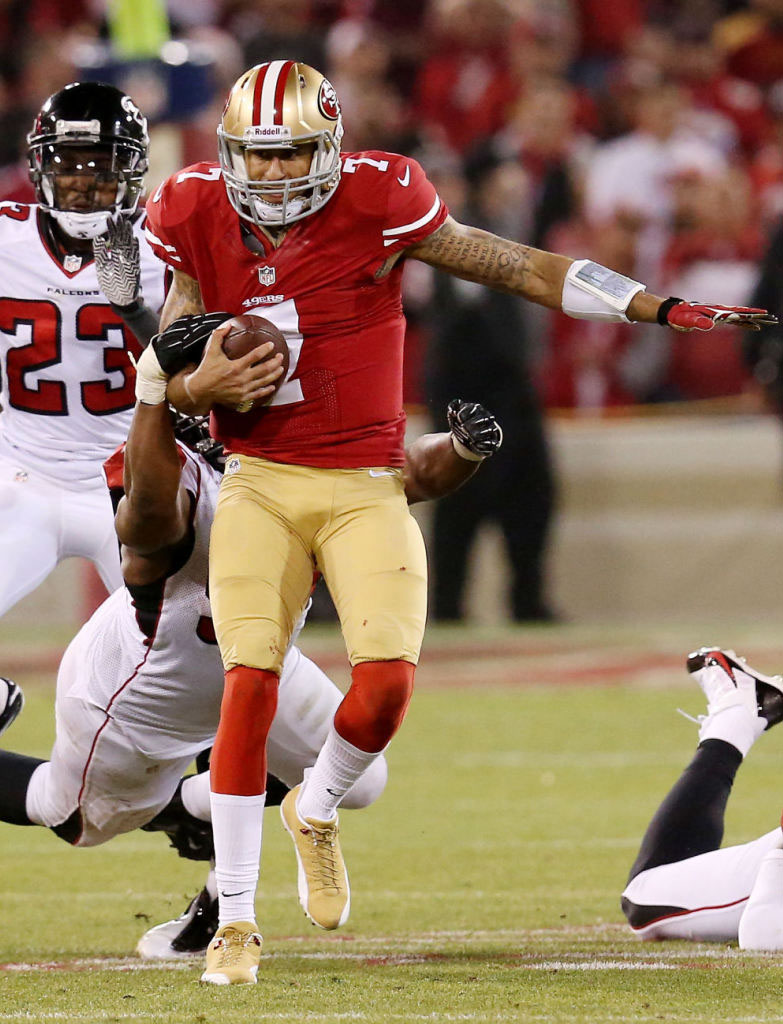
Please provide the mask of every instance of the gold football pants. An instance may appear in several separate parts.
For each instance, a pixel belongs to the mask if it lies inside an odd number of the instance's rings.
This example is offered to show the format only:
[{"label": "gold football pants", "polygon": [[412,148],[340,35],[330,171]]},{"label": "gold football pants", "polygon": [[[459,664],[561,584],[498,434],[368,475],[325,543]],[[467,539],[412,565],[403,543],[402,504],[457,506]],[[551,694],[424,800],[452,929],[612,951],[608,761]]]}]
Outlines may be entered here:
[{"label": "gold football pants", "polygon": [[275,463],[251,456],[229,456],[211,535],[210,562],[210,596],[217,637],[226,670],[239,665],[279,672],[288,641],[311,592],[314,570],[324,575],[337,611],[351,664],[369,661],[402,659],[417,664],[425,625],[427,577],[425,552],[421,531],[407,508],[401,469],[325,469]]}]

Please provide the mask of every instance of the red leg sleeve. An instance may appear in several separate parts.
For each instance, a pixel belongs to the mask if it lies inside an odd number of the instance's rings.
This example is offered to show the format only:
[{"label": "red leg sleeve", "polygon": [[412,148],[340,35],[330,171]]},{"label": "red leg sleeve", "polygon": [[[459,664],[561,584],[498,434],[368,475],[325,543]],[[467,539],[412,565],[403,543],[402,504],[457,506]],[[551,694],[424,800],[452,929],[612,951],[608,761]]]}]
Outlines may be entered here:
[{"label": "red leg sleeve", "polygon": [[408,661],[389,661],[360,663],[353,668],[351,686],[336,713],[334,722],[337,733],[350,744],[365,752],[379,752],[386,746],[401,724],[412,695],[415,666]]},{"label": "red leg sleeve", "polygon": [[278,677],[272,672],[237,665],[226,673],[219,725],[210,761],[211,787],[213,792],[246,796],[261,794],[265,791],[266,775],[266,743],[269,730],[277,708]]}]

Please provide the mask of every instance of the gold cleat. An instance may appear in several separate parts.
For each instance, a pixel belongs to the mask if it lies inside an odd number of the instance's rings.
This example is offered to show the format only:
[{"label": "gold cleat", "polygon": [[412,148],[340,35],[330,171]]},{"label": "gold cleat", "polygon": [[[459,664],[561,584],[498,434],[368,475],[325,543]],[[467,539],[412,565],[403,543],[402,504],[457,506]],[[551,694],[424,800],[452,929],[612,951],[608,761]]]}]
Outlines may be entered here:
[{"label": "gold cleat", "polygon": [[300,903],[309,919],[319,927],[329,930],[334,929],[345,923],[350,913],[350,890],[347,873],[340,848],[338,818],[328,822],[300,818],[296,808],[296,799],[301,787],[297,786],[286,795],[280,807],[283,824],[293,839],[298,865],[298,890]]},{"label": "gold cleat", "polygon": [[238,921],[219,928],[206,950],[206,968],[200,979],[203,982],[219,985],[238,984],[256,984],[263,940],[254,922]]}]

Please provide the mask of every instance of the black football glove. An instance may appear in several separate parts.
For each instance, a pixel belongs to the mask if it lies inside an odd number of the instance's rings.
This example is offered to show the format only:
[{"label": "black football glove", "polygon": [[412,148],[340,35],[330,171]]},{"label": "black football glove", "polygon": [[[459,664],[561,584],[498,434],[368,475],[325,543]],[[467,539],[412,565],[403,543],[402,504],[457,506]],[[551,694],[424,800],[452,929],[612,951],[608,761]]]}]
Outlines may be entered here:
[{"label": "black football glove", "polygon": [[[503,432],[495,417],[488,410],[478,403],[455,399],[448,404],[447,417],[450,430],[456,444],[471,453],[475,460],[486,458],[492,455],[500,448],[503,438]],[[458,446],[458,453],[463,454]],[[470,458],[470,454],[463,457]]]},{"label": "black football glove", "polygon": [[183,316],[175,320],[163,331],[153,337],[151,343],[163,371],[170,377],[179,372],[190,364],[198,364],[202,359],[208,340],[215,329],[233,317],[231,313],[219,311],[211,313]]}]

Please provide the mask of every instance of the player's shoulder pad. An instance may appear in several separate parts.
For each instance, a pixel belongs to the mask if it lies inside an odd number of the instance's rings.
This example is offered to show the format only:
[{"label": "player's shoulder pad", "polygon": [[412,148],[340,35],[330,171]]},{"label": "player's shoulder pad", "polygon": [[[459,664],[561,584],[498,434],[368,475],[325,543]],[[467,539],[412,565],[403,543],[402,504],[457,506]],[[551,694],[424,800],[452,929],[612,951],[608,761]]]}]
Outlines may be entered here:
[{"label": "player's shoulder pad", "polygon": [[370,216],[375,215],[383,218],[389,210],[417,209],[424,203],[430,207],[435,191],[419,162],[413,158],[396,153],[384,151],[370,150],[343,154],[342,179],[351,192],[352,200],[358,212]]},{"label": "player's shoulder pad", "polygon": [[220,165],[208,162],[200,162],[180,170],[165,180],[148,199],[146,205],[147,217],[152,225],[172,226],[184,222],[196,213],[201,214],[225,195]]},{"label": "player's shoulder pad", "polygon": [[[35,225],[35,218],[37,207],[34,205],[12,201],[1,201],[0,206],[0,230],[7,237],[14,234],[24,234],[28,230],[30,224]],[[22,226],[28,224],[28,228]]]}]

